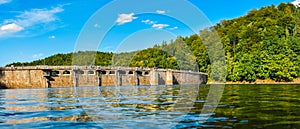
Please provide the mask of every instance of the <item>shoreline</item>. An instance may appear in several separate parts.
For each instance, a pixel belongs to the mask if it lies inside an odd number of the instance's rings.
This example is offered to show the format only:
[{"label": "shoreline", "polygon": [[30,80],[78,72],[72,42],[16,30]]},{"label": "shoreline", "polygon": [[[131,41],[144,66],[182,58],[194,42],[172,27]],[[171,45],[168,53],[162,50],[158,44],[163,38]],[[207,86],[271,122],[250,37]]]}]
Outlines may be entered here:
[{"label": "shoreline", "polygon": [[[258,79],[254,82],[238,81],[237,82],[227,81],[225,84],[251,84],[249,85],[254,84],[300,84],[300,78],[297,78],[292,81],[290,82],[277,82],[273,80],[269,79],[263,79],[265,80]],[[207,84],[224,84],[223,82],[216,82],[208,81]]]}]

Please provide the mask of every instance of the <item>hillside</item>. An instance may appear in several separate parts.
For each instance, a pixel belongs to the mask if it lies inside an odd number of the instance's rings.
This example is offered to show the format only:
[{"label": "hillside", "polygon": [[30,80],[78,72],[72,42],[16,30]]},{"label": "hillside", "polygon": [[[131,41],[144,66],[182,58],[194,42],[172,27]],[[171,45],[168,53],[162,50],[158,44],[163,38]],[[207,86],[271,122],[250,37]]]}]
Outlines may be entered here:
[{"label": "hillside", "polygon": [[[300,9],[291,4],[283,3],[276,7],[273,5],[262,8],[258,10],[251,10],[247,15],[230,20],[224,20],[212,27],[200,31],[200,36],[196,34],[186,37],[180,37],[168,43],[164,42],[160,45],[155,45],[154,47],[139,51],[124,53],[120,53],[116,54],[110,53],[97,52],[94,65],[109,66],[107,65],[141,67],[153,67],[179,69],[200,70],[198,71],[211,73],[211,65],[218,65],[222,68],[222,63],[218,64],[211,64],[206,48],[211,49],[218,46],[210,46],[204,45],[200,37],[214,30],[218,32],[225,50],[226,62],[226,81],[247,81],[252,82],[258,79],[271,79],[277,81],[292,81],[300,76]],[[68,54],[58,54],[44,59],[26,63],[14,63],[9,65],[21,66],[38,65],[72,65],[73,52]],[[225,78],[218,78],[210,77],[214,80],[225,80]],[[89,55],[90,52],[80,52]],[[83,60],[86,58],[82,57],[77,60]],[[210,38],[208,35],[206,38]]]}]

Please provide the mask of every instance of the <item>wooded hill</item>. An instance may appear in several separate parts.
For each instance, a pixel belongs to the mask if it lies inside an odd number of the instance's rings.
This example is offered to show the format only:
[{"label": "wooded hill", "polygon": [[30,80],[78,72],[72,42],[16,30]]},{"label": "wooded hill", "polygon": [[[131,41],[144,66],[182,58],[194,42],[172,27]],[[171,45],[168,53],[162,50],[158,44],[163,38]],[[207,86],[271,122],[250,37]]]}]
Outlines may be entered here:
[{"label": "wooded hill", "polygon": [[[196,34],[186,37],[180,37],[168,43],[164,42],[160,45],[155,45],[154,47],[139,51],[123,53],[86,52],[78,52],[87,55],[95,53],[96,57],[94,61],[96,65],[106,66],[110,65],[138,67],[150,67],[198,70],[202,72],[212,73],[212,65],[218,66],[217,69],[226,66],[226,70],[217,71],[221,74],[226,72],[226,77],[211,76],[212,79],[218,81],[247,81],[252,82],[258,79],[271,79],[277,81],[290,81],[300,76],[300,9],[289,3],[282,3],[276,7],[273,5],[262,8],[258,10],[251,10],[246,16],[242,16],[231,20],[224,20],[212,27],[200,31],[200,35]],[[208,55],[207,49],[213,49],[218,46],[211,44],[203,44],[203,36],[207,40],[216,36],[210,36],[215,29],[220,37],[224,49],[224,53],[226,60],[226,64],[221,62],[212,62]],[[26,63],[15,63],[7,65],[23,66],[44,65],[72,65],[73,52],[68,54],[58,54],[44,59]],[[79,60],[85,61],[85,56],[79,56]]]}]

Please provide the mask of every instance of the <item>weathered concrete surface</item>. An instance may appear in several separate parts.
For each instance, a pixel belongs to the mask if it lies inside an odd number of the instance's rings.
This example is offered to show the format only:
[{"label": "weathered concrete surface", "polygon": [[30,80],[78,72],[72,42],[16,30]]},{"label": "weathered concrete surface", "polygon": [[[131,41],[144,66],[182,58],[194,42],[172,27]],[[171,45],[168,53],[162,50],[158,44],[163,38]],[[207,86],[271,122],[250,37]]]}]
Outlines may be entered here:
[{"label": "weathered concrete surface", "polygon": [[207,74],[198,72],[184,71],[167,69],[132,68],[110,67],[81,66],[36,66],[32,67],[4,67],[0,68],[0,87],[11,88],[47,88],[54,87],[77,86],[114,86],[118,85],[120,86],[131,85],[135,86],[140,85],[163,85],[186,84],[201,84],[206,83],[207,79]]},{"label": "weathered concrete surface", "polygon": [[1,84],[5,86],[7,88],[43,88],[46,86],[45,83],[45,79],[43,75],[43,71],[29,70],[10,70],[6,71],[2,71],[1,74],[0,80]]}]

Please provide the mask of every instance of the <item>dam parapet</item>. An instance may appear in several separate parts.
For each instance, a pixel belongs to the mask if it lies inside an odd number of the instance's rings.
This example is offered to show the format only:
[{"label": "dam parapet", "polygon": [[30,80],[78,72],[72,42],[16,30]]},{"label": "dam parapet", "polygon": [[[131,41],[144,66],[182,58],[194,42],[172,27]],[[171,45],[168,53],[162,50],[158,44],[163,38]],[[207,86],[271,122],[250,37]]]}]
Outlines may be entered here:
[{"label": "dam parapet", "polygon": [[131,85],[135,86],[142,85],[174,85],[203,84],[207,82],[208,75],[205,73],[182,70],[163,69],[153,68],[127,67],[116,67],[110,66],[106,67],[100,66],[32,66],[16,67],[13,66],[9,67],[0,67],[0,86],[8,88],[44,88],[57,87],[80,86],[122,86]]}]

